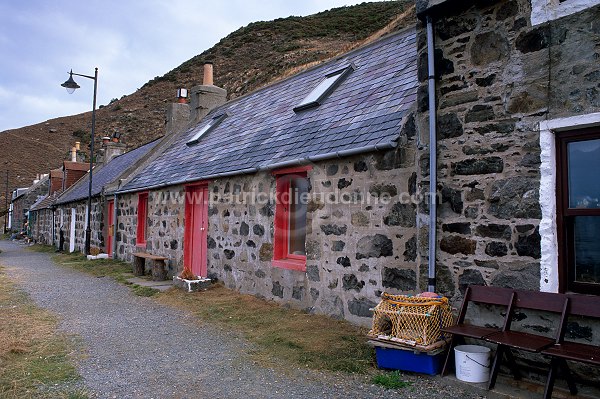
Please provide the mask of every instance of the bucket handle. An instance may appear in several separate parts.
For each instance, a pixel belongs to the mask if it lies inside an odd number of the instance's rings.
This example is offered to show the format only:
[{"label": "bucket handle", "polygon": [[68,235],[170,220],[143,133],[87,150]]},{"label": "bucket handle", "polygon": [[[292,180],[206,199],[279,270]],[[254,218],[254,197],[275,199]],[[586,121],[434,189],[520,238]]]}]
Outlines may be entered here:
[{"label": "bucket handle", "polygon": [[475,360],[471,358],[466,354],[465,353],[466,358],[485,368],[489,368],[488,369],[492,366],[487,366],[483,364],[482,364]]}]

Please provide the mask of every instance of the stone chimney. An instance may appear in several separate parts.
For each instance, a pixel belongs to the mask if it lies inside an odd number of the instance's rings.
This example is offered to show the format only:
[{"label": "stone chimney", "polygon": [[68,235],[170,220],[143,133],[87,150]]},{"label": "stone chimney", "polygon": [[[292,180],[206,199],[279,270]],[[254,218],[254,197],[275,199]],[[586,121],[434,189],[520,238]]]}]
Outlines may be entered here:
[{"label": "stone chimney", "polygon": [[193,87],[191,90],[190,101],[190,124],[195,125],[213,109],[225,103],[227,95],[227,91],[223,89],[213,85],[213,64],[207,61],[204,65],[203,85]]},{"label": "stone chimney", "polygon": [[178,101],[177,103],[172,103],[167,106],[165,117],[165,134],[168,135],[182,130],[187,127],[190,121],[190,106],[186,103],[187,94],[187,90],[179,88],[177,93]]},{"label": "stone chimney", "polygon": [[101,163],[106,164],[116,157],[125,153],[126,145],[120,142],[120,133],[115,132],[112,137],[108,136],[104,136],[102,139],[102,144],[101,148],[97,157],[97,163]]}]

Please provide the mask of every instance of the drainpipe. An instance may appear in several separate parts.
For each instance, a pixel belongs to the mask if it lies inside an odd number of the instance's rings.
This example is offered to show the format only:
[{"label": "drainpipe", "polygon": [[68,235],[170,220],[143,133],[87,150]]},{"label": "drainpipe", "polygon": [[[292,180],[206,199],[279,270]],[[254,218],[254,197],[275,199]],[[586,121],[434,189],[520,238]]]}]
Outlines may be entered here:
[{"label": "drainpipe", "polygon": [[113,259],[117,259],[117,244],[116,240],[117,234],[117,209],[118,205],[117,200],[117,196],[118,195],[114,194],[113,199],[113,230],[112,251],[112,257]]},{"label": "drainpipe", "polygon": [[436,288],[436,247],[437,243],[436,239],[437,217],[437,153],[436,110],[435,87],[434,42],[433,29],[433,25],[431,16],[427,16],[426,20],[427,40],[428,66],[428,90],[429,112],[429,172],[430,176],[429,193],[429,207],[428,270],[428,292],[435,292]]}]

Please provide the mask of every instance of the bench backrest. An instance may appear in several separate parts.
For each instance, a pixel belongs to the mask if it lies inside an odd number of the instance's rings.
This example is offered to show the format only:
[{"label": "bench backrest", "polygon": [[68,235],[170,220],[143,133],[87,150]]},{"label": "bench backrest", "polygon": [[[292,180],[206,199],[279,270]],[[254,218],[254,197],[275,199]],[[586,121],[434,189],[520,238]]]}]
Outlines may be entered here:
[{"label": "bench backrest", "polygon": [[589,317],[592,318],[600,318],[600,296],[596,296],[580,294],[566,294],[569,299],[569,315]]},{"label": "bench backrest", "polygon": [[564,294],[544,292],[520,290],[515,290],[516,296],[515,305],[514,303],[515,308],[527,309],[558,313],[562,314],[565,310],[565,304],[567,300],[567,296]]},{"label": "bench backrest", "polygon": [[513,300],[513,290],[508,288],[485,286],[471,285],[467,287],[457,321],[460,325],[464,320],[469,302],[473,302],[483,304],[497,305],[506,307],[508,309]]}]

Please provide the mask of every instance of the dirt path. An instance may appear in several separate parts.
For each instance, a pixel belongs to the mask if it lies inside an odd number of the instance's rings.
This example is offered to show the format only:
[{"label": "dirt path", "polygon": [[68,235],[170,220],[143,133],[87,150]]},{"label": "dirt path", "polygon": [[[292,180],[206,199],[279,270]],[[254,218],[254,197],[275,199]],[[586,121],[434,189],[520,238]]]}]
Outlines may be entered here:
[{"label": "dirt path", "polygon": [[77,359],[77,367],[91,396],[99,398],[324,398],[477,398],[477,394],[466,392],[460,387],[446,384],[438,378],[416,378],[412,387],[397,391],[387,390],[371,384],[366,376],[339,375],[301,370],[283,373],[253,364],[246,355],[251,346],[239,338],[206,325],[201,326],[188,320],[184,314],[174,309],[159,304],[152,299],[133,295],[129,289],[108,278],[97,278],[54,265],[48,254],[29,251],[21,245],[0,240],[0,264],[5,267],[8,276],[29,293],[37,304],[56,313],[61,320],[60,329],[82,339],[85,354]]}]

